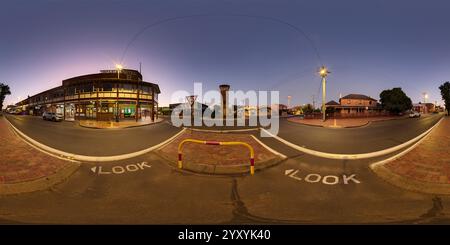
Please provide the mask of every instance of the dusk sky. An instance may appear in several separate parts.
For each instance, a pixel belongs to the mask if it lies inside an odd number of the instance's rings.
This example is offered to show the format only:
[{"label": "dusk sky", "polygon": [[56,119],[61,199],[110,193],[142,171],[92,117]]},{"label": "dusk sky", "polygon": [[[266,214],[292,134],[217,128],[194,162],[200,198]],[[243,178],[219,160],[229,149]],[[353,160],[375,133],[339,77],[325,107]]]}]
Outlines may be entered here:
[{"label": "dusk sky", "polygon": [[[429,92],[429,102],[441,101],[438,85],[450,79],[450,2],[445,0],[415,1],[363,1],[359,0],[301,1],[245,1],[241,0],[215,1],[174,0],[148,1],[2,1],[0,11],[0,81],[11,86],[12,95],[7,96],[5,104],[16,103],[19,99],[60,85],[63,79],[85,74],[95,73],[102,69],[113,69],[115,64],[120,62],[126,48],[136,34],[147,26],[165,19],[195,15],[207,15],[167,21],[147,29],[132,42],[122,61],[125,68],[138,69],[141,61],[144,81],[158,83],[161,89],[160,106],[169,105],[172,92],[179,90],[193,91],[193,82],[203,82],[205,89],[217,89],[219,84],[228,82],[233,90],[280,90],[281,103],[287,103],[287,96],[292,95],[292,104],[312,103],[312,95],[319,101],[320,77],[315,73],[320,64],[328,66],[331,71],[327,85],[327,100],[339,100],[339,94],[360,93],[379,99],[380,91],[401,86],[415,104],[422,99],[422,92]],[[307,37],[286,24],[272,20],[277,19],[295,26],[306,33]],[[320,56],[320,61],[316,53],[308,39],[312,41]],[[256,18],[250,16],[264,16],[273,19]]]}]

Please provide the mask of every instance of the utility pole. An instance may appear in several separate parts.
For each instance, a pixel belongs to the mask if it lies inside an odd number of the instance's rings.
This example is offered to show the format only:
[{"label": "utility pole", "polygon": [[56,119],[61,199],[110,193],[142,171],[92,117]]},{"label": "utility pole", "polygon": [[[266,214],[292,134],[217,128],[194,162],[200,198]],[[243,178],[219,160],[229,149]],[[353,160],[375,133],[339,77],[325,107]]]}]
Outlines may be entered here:
[{"label": "utility pole", "polygon": [[326,119],[326,82],[326,78],[329,73],[330,73],[326,68],[325,66],[322,66],[319,71],[319,73],[322,78],[322,116],[323,114],[322,118],[324,122]]},{"label": "utility pole", "polygon": [[312,101],[313,109],[315,110],[316,109],[315,104],[315,95],[312,95]]}]

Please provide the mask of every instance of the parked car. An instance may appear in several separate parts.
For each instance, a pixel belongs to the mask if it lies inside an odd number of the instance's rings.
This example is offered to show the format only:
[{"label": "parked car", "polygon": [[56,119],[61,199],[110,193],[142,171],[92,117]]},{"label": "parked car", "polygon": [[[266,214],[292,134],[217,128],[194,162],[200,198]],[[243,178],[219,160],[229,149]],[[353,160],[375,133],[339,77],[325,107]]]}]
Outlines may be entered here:
[{"label": "parked car", "polygon": [[63,119],[63,118],[62,114],[50,112],[44,112],[43,115],[43,120],[60,121],[64,120]]},{"label": "parked car", "polygon": [[409,115],[410,118],[420,117],[421,115],[419,112],[415,111],[411,111]]}]

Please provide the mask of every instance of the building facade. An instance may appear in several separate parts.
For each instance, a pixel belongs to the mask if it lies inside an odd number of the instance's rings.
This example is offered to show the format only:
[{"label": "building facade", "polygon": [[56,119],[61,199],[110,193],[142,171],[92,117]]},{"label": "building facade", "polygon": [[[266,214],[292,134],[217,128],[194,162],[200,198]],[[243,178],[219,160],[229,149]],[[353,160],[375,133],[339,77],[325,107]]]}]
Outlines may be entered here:
[{"label": "building facade", "polygon": [[431,113],[435,111],[436,111],[436,109],[435,104],[431,103],[422,103],[420,102],[416,104],[413,104],[413,109],[411,109],[420,113],[426,114],[427,113]]},{"label": "building facade", "polygon": [[103,70],[99,73],[80,76],[67,79],[62,81],[62,85],[29,97],[15,105],[21,106],[27,114],[40,116],[45,112],[53,112],[62,114],[65,120],[82,120],[117,121],[129,119],[141,120],[142,119],[152,120],[157,119],[159,86],[153,83],[143,81],[141,73],[135,70],[125,69],[119,71],[115,70]]},{"label": "building facade", "polygon": [[328,113],[333,114],[336,116],[360,116],[367,115],[365,116],[374,115],[378,115],[383,113],[383,110],[380,105],[376,100],[368,96],[360,94],[349,94],[339,99],[339,103],[334,101],[329,101],[326,106]]}]

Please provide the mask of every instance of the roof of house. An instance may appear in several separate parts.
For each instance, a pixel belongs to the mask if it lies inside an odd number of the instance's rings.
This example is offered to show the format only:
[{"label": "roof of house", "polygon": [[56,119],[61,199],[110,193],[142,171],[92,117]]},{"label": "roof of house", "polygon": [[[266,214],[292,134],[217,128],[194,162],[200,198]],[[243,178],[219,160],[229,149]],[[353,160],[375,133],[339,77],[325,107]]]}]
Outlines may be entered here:
[{"label": "roof of house", "polygon": [[339,103],[333,100],[330,101],[325,104],[328,105],[332,105],[330,106],[337,105],[341,105]]},{"label": "roof of house", "polygon": [[365,100],[369,100],[378,101],[368,96],[360,94],[349,94],[345,96],[340,99],[354,99]]}]

